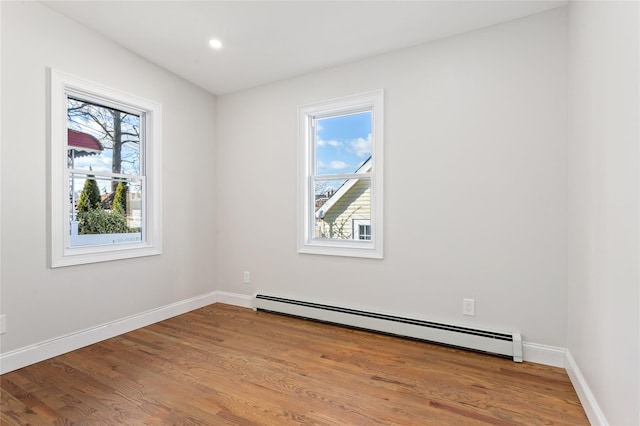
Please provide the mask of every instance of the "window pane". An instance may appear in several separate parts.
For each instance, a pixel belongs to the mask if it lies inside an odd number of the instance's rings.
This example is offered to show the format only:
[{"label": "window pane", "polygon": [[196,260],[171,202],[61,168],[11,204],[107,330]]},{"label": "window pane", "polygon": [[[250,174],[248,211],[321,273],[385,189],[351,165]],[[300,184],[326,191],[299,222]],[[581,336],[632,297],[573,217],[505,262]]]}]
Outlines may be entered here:
[{"label": "window pane", "polygon": [[360,224],[359,226],[358,224],[358,238],[361,240],[371,240],[371,234],[370,225],[364,225]]},{"label": "window pane", "polygon": [[[141,179],[128,179],[124,180],[107,177],[85,174],[77,174],[71,173],[69,181],[70,189],[69,217],[70,225],[70,247],[108,245],[142,241],[142,189],[143,185]],[[110,191],[112,187],[116,187],[115,191]]]},{"label": "window pane", "polygon": [[122,174],[140,175],[140,116],[80,100],[67,98],[67,125],[68,129],[67,152],[69,168],[92,170],[96,172],[107,172]]},{"label": "window pane", "polygon": [[315,166],[317,175],[322,175],[346,173],[355,173],[371,156],[371,143],[372,115],[371,111],[361,113],[325,118],[315,120],[316,160]]},{"label": "window pane", "polygon": [[346,239],[356,239],[357,235],[353,228],[354,220],[371,220],[371,204],[370,189],[371,183],[369,177],[360,179],[324,180],[315,179],[315,238]]},{"label": "window pane", "polygon": [[314,186],[315,198],[316,206],[316,210],[324,205],[348,180],[349,179],[316,179]]}]

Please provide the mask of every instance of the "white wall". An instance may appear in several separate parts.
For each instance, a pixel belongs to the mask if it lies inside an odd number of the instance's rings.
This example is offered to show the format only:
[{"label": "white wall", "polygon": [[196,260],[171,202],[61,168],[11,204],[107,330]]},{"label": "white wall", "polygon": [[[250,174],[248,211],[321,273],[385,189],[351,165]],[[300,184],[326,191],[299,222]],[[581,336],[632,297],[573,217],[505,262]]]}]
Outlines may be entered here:
[{"label": "white wall", "polygon": [[[2,220],[1,222],[2,214],[2,198],[0,195],[0,315],[3,315],[2,308],[2,258]],[[2,127],[2,102],[0,102],[0,178],[2,175],[2,145],[1,141]],[[2,81],[2,53],[1,55],[2,47],[2,33],[0,30],[0,82]],[[0,7],[0,24],[2,21],[2,7]],[[0,100],[2,99],[2,86],[0,83]],[[2,349],[0,340],[0,342],[0,352]]]},{"label": "white wall", "polygon": [[[215,97],[150,63],[36,2],[2,2],[2,174],[1,178],[2,214],[2,303],[0,312],[7,315],[8,331],[1,339],[3,354],[210,292],[215,290],[215,187],[212,169],[215,161]],[[164,252],[161,256],[53,269],[48,268],[47,190],[48,186],[48,67],[53,67],[102,84],[162,103],[164,116],[163,133]]]},{"label": "white wall", "polygon": [[639,268],[639,194],[640,188],[638,139],[640,111],[639,104],[639,10],[637,2],[570,2],[569,13],[569,257],[568,349],[584,379],[582,385],[591,391],[597,404],[589,413],[593,424],[640,425]]},{"label": "white wall", "polygon": [[[557,347],[566,346],[567,264],[566,120],[566,7],[534,16],[266,86],[218,97],[218,267],[218,289],[247,295],[257,291],[448,322],[521,331],[526,341]],[[296,250],[296,106],[380,88],[385,89],[385,259],[375,260],[297,254]],[[476,317],[462,316],[462,297],[476,299]],[[251,271],[251,285],[242,284],[242,270]]]}]

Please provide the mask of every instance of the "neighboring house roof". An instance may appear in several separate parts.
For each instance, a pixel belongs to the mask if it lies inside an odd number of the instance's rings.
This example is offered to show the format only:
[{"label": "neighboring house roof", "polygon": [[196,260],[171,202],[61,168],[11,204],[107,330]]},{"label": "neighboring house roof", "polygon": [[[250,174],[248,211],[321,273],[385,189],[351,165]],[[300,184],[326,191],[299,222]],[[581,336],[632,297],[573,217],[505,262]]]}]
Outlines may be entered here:
[{"label": "neighboring house roof", "polygon": [[[358,179],[348,179],[315,213],[316,218],[322,219],[326,214],[336,203],[338,201],[357,183]],[[371,156],[363,164],[363,165],[358,168],[355,173],[362,173],[369,172],[372,166],[371,161]]]},{"label": "neighboring house roof", "polygon": [[77,157],[97,154],[102,152],[104,149],[102,145],[98,139],[91,135],[70,129],[68,129],[68,150],[71,150],[75,151],[74,156]]},{"label": "neighboring house roof", "polygon": [[111,192],[109,193],[101,194],[101,205],[104,210],[111,210],[112,208],[115,197],[115,192]]}]

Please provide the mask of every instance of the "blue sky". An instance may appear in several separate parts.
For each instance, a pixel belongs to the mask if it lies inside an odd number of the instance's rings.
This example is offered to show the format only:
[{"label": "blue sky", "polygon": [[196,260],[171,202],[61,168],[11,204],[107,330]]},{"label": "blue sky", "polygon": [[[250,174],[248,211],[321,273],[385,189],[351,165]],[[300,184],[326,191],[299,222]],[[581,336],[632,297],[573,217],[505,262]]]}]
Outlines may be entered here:
[{"label": "blue sky", "polygon": [[371,111],[355,114],[317,120],[317,150],[316,154],[317,164],[317,174],[324,175],[328,174],[349,173],[355,172],[371,155]]}]

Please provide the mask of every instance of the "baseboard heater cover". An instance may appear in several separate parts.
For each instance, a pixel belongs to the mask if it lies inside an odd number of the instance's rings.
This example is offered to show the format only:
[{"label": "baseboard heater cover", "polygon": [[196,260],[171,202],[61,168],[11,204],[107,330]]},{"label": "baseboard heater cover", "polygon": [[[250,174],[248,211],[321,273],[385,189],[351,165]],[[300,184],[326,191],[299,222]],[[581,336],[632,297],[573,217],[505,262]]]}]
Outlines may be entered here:
[{"label": "baseboard heater cover", "polygon": [[253,309],[279,313],[357,328],[423,340],[512,358],[516,362],[522,362],[522,341],[520,333],[514,332],[502,332],[471,328],[390,315],[316,303],[261,294],[255,294],[253,300]]}]

